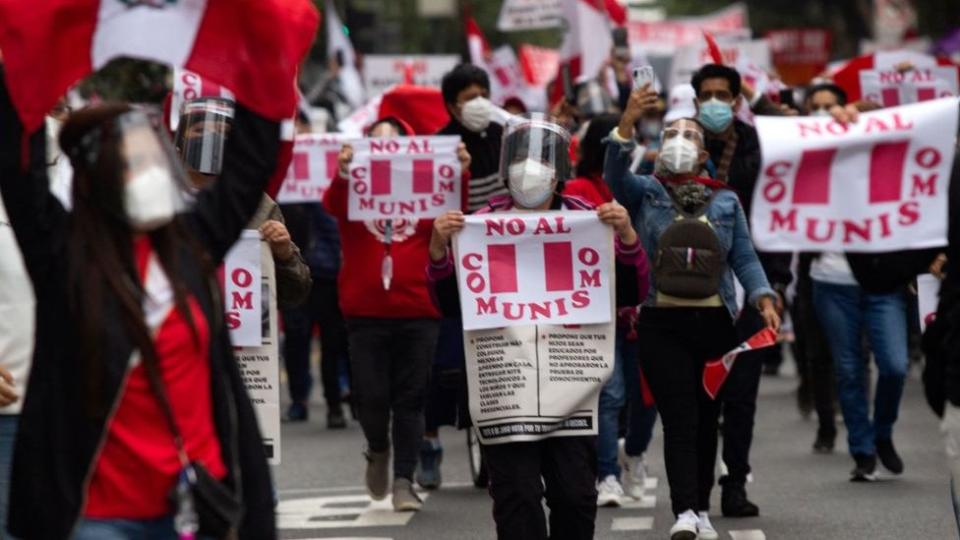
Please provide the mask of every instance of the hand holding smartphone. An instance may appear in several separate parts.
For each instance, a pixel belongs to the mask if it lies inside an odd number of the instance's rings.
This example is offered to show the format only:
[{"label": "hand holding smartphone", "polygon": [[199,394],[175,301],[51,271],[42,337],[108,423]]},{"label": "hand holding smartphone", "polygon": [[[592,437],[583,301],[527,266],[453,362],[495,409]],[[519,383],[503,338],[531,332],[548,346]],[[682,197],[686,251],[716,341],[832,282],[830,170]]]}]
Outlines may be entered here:
[{"label": "hand holding smartphone", "polygon": [[645,65],[635,68],[633,71],[634,89],[641,89],[648,85],[653,89],[656,76],[653,67],[649,65]]}]

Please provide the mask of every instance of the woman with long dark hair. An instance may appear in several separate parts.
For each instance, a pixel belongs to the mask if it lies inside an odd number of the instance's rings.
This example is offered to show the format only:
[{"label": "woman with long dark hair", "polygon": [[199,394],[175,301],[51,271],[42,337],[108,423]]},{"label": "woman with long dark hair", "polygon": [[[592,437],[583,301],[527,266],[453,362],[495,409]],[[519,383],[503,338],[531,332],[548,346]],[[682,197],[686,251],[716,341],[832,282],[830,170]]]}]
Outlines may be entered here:
[{"label": "woman with long dark hair", "polygon": [[[275,538],[271,482],[257,422],[233,355],[214,272],[253,214],[275,165],[279,144],[279,125],[237,105],[220,180],[189,202],[180,194],[184,175],[167,141],[152,128],[145,114],[125,104],[104,104],[76,112],[63,127],[59,142],[73,169],[73,210],[69,214],[49,192],[44,164],[44,132],[25,135],[4,86],[0,84],[0,188],[37,297],[36,349],[14,456],[9,524],[14,536],[33,539],[176,538],[196,532],[205,537]],[[212,508],[222,511],[220,527],[211,525]],[[211,492],[224,496],[214,504]]]}]

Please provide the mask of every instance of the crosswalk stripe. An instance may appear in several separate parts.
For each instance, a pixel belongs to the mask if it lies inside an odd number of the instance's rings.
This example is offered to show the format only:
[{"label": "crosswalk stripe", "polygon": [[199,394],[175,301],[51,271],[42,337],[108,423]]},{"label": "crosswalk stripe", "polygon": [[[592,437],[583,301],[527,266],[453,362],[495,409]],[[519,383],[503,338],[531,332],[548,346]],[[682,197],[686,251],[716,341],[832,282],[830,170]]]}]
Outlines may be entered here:
[{"label": "crosswalk stripe", "polygon": [[628,509],[651,509],[655,508],[657,499],[656,495],[645,495],[639,500],[628,498],[624,498],[624,500],[621,504],[621,508]]},{"label": "crosswalk stripe", "polygon": [[729,531],[732,540],[766,540],[765,534],[760,530],[745,530],[741,531]]},{"label": "crosswalk stripe", "polygon": [[614,518],[611,528],[612,531],[637,531],[652,530],[654,521],[654,517],[634,517]]}]

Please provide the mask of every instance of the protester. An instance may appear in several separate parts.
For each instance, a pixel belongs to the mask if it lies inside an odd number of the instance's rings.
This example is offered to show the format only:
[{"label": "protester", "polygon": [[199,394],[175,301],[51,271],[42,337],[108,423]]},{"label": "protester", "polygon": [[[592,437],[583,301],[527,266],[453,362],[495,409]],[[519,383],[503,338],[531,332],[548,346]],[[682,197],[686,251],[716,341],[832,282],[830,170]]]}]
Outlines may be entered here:
[{"label": "protester", "polygon": [[[741,77],[735,69],[723,65],[707,64],[695,73],[691,83],[696,93],[697,119],[704,129],[705,148],[715,168],[715,178],[725,183],[737,194],[745,215],[749,219],[754,190],[760,170],[761,158],[759,140],[755,129],[735,117],[734,110],[745,105]],[[778,348],[750,351],[741,355],[727,382],[722,396],[723,434],[722,460],[728,472],[718,480],[722,488],[721,510],[725,517],[750,517],[759,515],[759,508],[747,498],[745,485],[751,470],[749,459],[760,380],[765,357],[779,354]],[[774,254],[758,253],[765,274],[777,294],[778,309],[782,309],[784,293],[792,280],[789,254]],[[766,323],[754,304],[746,303],[743,315],[735,321],[741,341],[756,333]],[[764,96],[754,95],[753,105],[764,102]]]},{"label": "protester", "polygon": [[444,76],[441,85],[442,94],[451,121],[436,134],[460,136],[471,158],[468,211],[473,212],[486,206],[488,199],[507,193],[498,176],[501,140],[503,131],[501,126],[492,122],[494,105],[490,101],[490,82],[487,73],[479,67],[469,64],[460,64]]},{"label": "protester", "polygon": [[[340,306],[346,320],[352,377],[352,394],[367,444],[366,487],[373,500],[383,500],[390,489],[389,465],[391,450],[391,414],[392,418],[393,475],[392,502],[395,511],[418,511],[423,504],[411,485],[424,430],[424,403],[439,330],[439,313],[430,300],[422,264],[427,255],[433,221],[400,219],[362,222],[348,220],[348,168],[353,156],[352,146],[344,144],[339,156],[339,173],[324,196],[324,207],[338,221],[344,260],[339,275]],[[368,129],[369,137],[391,137],[414,134],[402,119],[381,118]],[[470,157],[462,143],[457,153],[464,171],[470,168]],[[390,275],[383,274],[385,256],[393,260]]]},{"label": "protester", "polygon": [[[542,501],[545,496],[550,510],[550,538],[593,539],[596,511],[596,438],[592,436],[550,437],[539,441],[483,445],[483,455],[490,479],[489,491],[495,504],[493,510],[498,539],[545,540],[548,536]],[[570,135],[560,126],[540,118],[521,120],[510,126],[504,138],[499,176],[510,194],[493,199],[482,213],[489,213],[557,210],[584,211],[595,210],[591,204],[580,199],[562,195],[565,181],[570,173],[569,151]],[[625,209],[616,202],[609,202],[595,209],[600,220],[613,227],[616,233],[616,255],[618,263],[617,296],[617,307],[624,308],[635,307],[643,298],[636,295],[647,286],[647,261]],[[463,228],[465,221],[462,212],[450,211],[436,220],[430,244],[430,264],[428,271],[437,303],[452,314],[460,311],[449,245],[452,236]]]},{"label": "protester", "polygon": [[[235,105],[231,100],[220,98],[199,98],[184,103],[175,137],[175,145],[185,165],[193,190],[207,189],[216,182],[223,166],[223,148],[228,138]],[[259,230],[271,249],[275,266],[277,286],[277,301],[279,308],[284,309],[297,306],[303,303],[309,294],[312,282],[309,269],[304,261],[299,249],[292,241],[277,203],[264,193],[258,208],[246,228]]]},{"label": "protester", "polygon": [[[680,119],[666,125],[655,177],[634,175],[628,171],[629,157],[634,148],[633,127],[646,109],[655,106],[656,94],[648,89],[635,91],[617,129],[611,132],[604,175],[617,199],[625,203],[635,223],[644,223],[642,243],[654,262],[651,294],[638,320],[638,342],[642,345],[640,361],[661,415],[664,428],[664,451],[673,511],[678,520],[671,529],[671,540],[715,539],[719,537],[709,520],[710,494],[713,485],[720,403],[711,399],[702,388],[703,363],[733,349],[740,340],[733,323],[738,311],[733,284],[734,273],[747,291],[747,304],[755,306],[765,325],[778,329],[780,321],[775,308],[776,293],[770,288],[752,244],[743,210],[735,193],[722,182],[699,176],[708,158],[703,129],[695,119]],[[671,264],[670,254],[680,250],[700,252],[703,259],[694,272],[685,264]],[[736,363],[726,384],[731,384]]]},{"label": "protester", "polygon": [[[327,429],[344,429],[347,424],[342,405],[341,371],[349,364],[346,331],[340,310],[337,277],[340,268],[341,250],[339,233],[335,219],[323,209],[322,202],[315,202],[280,205],[295,246],[301,246],[313,281],[308,299],[303,305],[283,310],[284,334],[283,353],[291,402],[284,419],[291,422],[306,421],[309,415],[308,403],[313,382],[310,371],[310,355],[315,325],[320,328],[320,376],[327,408]],[[304,117],[298,120],[298,133],[309,133],[309,125]]]},{"label": "protester", "polygon": [[188,210],[183,200],[186,178],[165,138],[154,131],[145,115],[125,104],[108,103],[74,113],[63,127],[59,141],[73,168],[73,211],[69,216],[47,189],[42,130],[26,140],[4,85],[0,91],[0,189],[37,296],[36,351],[16,444],[10,501],[10,531],[15,537],[92,539],[176,536],[173,514],[190,504],[185,491],[173,506],[168,498],[189,460],[205,485],[242,504],[242,521],[232,525],[241,538],[276,538],[271,482],[256,418],[234,359],[214,271],[254,212],[276,164],[280,127],[238,104],[219,182],[197,194]]},{"label": "protester", "polygon": [[[638,349],[634,327],[636,316],[636,310],[627,308],[619,312],[616,339],[616,354],[613,374],[603,387],[600,396],[598,414],[598,506],[620,506],[623,494],[638,500],[643,496],[646,482],[646,467],[644,455],[651,440],[656,417],[656,407],[645,405],[637,361]],[[613,201],[613,196],[603,177],[603,166],[607,145],[605,139],[620,120],[619,115],[601,115],[591,120],[579,147],[580,158],[576,167],[577,178],[566,182],[563,195],[582,198],[597,207]],[[625,458],[622,472],[619,460],[618,444],[621,411],[627,405],[627,427],[622,450]]]}]

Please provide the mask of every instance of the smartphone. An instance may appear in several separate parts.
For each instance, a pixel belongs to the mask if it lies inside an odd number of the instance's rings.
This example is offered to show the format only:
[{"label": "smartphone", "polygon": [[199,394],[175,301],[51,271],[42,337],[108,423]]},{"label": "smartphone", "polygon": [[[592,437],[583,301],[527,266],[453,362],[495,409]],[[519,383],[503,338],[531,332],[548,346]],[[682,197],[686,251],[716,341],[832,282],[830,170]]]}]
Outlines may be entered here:
[{"label": "smartphone", "polygon": [[653,67],[649,65],[645,65],[633,69],[634,89],[640,89],[647,85],[653,87],[656,76]]},{"label": "smartphone", "polygon": [[794,91],[791,87],[786,89],[780,90],[779,95],[780,104],[796,109],[794,97]]},{"label": "smartphone", "polygon": [[561,79],[561,83],[563,86],[564,97],[567,102],[574,105],[576,104],[576,94],[569,63],[565,63],[561,65],[560,73]]},{"label": "smartphone", "polygon": [[629,61],[631,56],[628,40],[628,33],[626,27],[617,27],[612,30],[613,45],[614,49],[613,54],[618,58],[625,61]]}]

